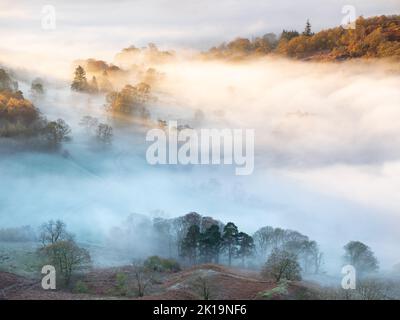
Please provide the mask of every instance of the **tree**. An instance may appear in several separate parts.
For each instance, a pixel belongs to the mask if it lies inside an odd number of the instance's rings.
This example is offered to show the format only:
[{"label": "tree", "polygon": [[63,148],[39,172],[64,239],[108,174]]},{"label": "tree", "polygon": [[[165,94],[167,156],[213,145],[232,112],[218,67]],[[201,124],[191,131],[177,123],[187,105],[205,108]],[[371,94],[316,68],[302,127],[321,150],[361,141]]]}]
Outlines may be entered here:
[{"label": "tree", "polygon": [[59,240],[53,243],[48,245],[41,249],[41,253],[48,259],[49,264],[53,265],[56,269],[57,273],[61,276],[64,281],[64,285],[69,285],[73,272],[88,264],[91,261],[89,252],[85,249],[81,248],[76,244],[74,240],[70,239],[71,240]]},{"label": "tree", "polygon": [[99,123],[97,118],[90,116],[84,116],[78,124],[86,128],[87,133],[93,133],[98,127]]},{"label": "tree", "polygon": [[219,226],[214,224],[215,225],[210,226],[206,231],[201,234],[199,245],[200,253],[203,258],[205,262],[211,262],[214,260],[217,264],[219,261],[219,256],[222,240],[220,231]]},{"label": "tree", "polygon": [[61,119],[56,120],[58,121],[53,121],[48,123],[43,130],[43,132],[47,140],[52,147],[57,147],[61,142],[69,140],[69,135],[71,132],[71,130],[67,123],[63,120]]},{"label": "tree", "polygon": [[313,35],[312,31],[311,30],[311,25],[309,19],[307,19],[307,20],[304,32],[303,31],[303,35],[308,37]]},{"label": "tree", "polygon": [[95,76],[93,76],[91,82],[89,86],[89,91],[93,93],[98,93],[99,91],[97,80]]},{"label": "tree", "polygon": [[349,264],[355,267],[356,271],[360,275],[367,273],[375,272],[379,269],[378,262],[372,250],[368,246],[363,243],[359,241],[351,241],[344,246],[345,253],[344,258],[345,263]]},{"label": "tree", "polygon": [[229,48],[227,49],[233,53],[246,53],[250,52],[252,48],[252,44],[249,39],[243,38],[238,38],[228,43],[227,48]]},{"label": "tree", "polygon": [[11,91],[16,90],[15,84],[12,80],[8,73],[3,69],[0,69],[0,91]]},{"label": "tree", "polygon": [[177,272],[181,270],[181,268],[179,264],[176,260],[172,259],[167,259],[157,256],[150,256],[143,262],[143,266],[148,269],[152,271],[159,272]]},{"label": "tree", "polygon": [[88,89],[88,84],[85,70],[79,65],[75,70],[74,75],[74,79],[71,85],[71,89],[75,91],[81,91],[79,92],[87,91]]},{"label": "tree", "polygon": [[274,249],[267,261],[262,271],[262,275],[266,278],[273,278],[277,282],[283,279],[290,280],[301,280],[301,269],[297,259],[296,255],[287,251],[279,249]]},{"label": "tree", "polygon": [[271,251],[273,246],[274,232],[274,228],[270,226],[266,226],[258,230],[254,233],[253,238],[255,242],[258,253],[263,255],[265,259],[266,259]]},{"label": "tree", "polygon": [[106,105],[107,110],[117,113],[132,115],[141,118],[149,118],[149,113],[145,105],[150,99],[150,86],[144,83],[141,83],[136,86],[127,85],[119,92],[110,92],[106,97],[107,104]]},{"label": "tree", "polygon": [[43,256],[47,262],[55,267],[58,275],[63,279],[65,286],[69,284],[73,272],[90,263],[90,255],[87,250],[79,247],[74,240],[73,235],[68,232],[66,228],[66,224],[60,220],[55,221],[51,220],[40,227],[40,236],[39,238],[42,246],[38,251],[39,255]]},{"label": "tree", "polygon": [[145,295],[146,291],[150,285],[154,282],[154,271],[149,269],[142,265],[138,263],[133,263],[133,274],[136,292],[138,297],[142,297]]},{"label": "tree", "polygon": [[104,70],[100,79],[100,83],[99,90],[102,92],[111,92],[113,89],[113,87],[111,83],[108,78],[108,74],[106,70]]},{"label": "tree", "polygon": [[232,222],[228,222],[224,227],[222,235],[222,248],[227,251],[229,267],[230,265],[231,267],[232,258],[237,252],[238,240],[239,232],[237,226]]},{"label": "tree", "polygon": [[46,223],[42,224],[40,228],[40,233],[39,238],[42,245],[44,247],[48,245],[51,245],[59,241],[69,240],[72,239],[72,235],[68,233],[66,229],[66,225],[63,221],[59,220],[53,221],[55,220],[51,220]]},{"label": "tree", "polygon": [[182,241],[181,248],[181,255],[188,258],[191,264],[196,264],[199,246],[200,237],[201,237],[200,229],[198,225],[191,225],[185,237]]},{"label": "tree", "polygon": [[289,31],[287,30],[283,30],[281,36],[280,35],[280,40],[285,40],[289,41],[294,38],[299,36],[300,35],[298,31],[293,30]]},{"label": "tree", "polygon": [[99,141],[105,144],[110,144],[112,140],[113,134],[113,128],[110,126],[106,124],[100,123],[97,128],[96,132],[96,136]]},{"label": "tree", "polygon": [[31,92],[34,94],[38,95],[42,95],[44,94],[44,90],[42,80],[38,78],[36,78],[36,79],[32,81],[31,86]]},{"label": "tree", "polygon": [[200,276],[194,281],[193,286],[196,292],[197,292],[201,299],[205,300],[209,300],[213,298],[213,293],[215,290],[215,285],[212,284],[212,281],[205,276]]},{"label": "tree", "polygon": [[241,231],[238,235],[238,241],[239,247],[237,251],[237,252],[238,257],[242,259],[242,264],[244,267],[245,262],[245,258],[252,256],[254,254],[255,248],[254,242],[253,238],[249,235]]}]

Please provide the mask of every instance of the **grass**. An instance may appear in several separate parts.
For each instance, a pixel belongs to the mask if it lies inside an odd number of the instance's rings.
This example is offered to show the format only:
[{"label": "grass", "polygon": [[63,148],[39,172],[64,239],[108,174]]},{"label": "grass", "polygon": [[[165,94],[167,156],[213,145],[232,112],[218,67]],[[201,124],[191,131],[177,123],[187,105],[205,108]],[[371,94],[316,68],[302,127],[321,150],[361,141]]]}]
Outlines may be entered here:
[{"label": "grass", "polygon": [[37,243],[31,242],[0,242],[0,271],[13,273],[19,275],[31,278],[35,278],[41,271],[42,266],[38,257],[36,253],[37,247]]},{"label": "grass", "polygon": [[284,295],[288,294],[288,286],[289,282],[285,280],[281,280],[275,288],[261,292],[258,294],[263,298],[268,299],[272,299],[276,296],[280,295]]}]

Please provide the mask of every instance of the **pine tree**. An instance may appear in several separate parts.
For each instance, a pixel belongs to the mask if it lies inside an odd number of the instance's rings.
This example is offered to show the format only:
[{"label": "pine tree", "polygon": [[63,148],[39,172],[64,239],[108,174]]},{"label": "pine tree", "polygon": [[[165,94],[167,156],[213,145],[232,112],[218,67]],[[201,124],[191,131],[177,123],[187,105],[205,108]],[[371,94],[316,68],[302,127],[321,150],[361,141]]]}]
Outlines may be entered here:
[{"label": "pine tree", "polygon": [[223,230],[222,241],[223,248],[227,251],[229,263],[229,266],[231,266],[232,258],[235,254],[237,250],[238,240],[238,234],[239,234],[237,226],[234,223],[230,222],[225,225],[225,226]]},{"label": "pine tree", "polygon": [[191,225],[189,228],[187,233],[185,237],[182,241],[181,248],[181,255],[188,258],[192,264],[196,264],[197,260],[197,255],[199,246],[200,236],[201,235],[199,226],[197,225]]},{"label": "pine tree", "polygon": [[311,25],[309,19],[307,19],[305,30],[303,33],[304,36],[312,36],[313,34],[311,30]]},{"label": "pine tree", "polygon": [[255,246],[253,238],[249,235],[241,231],[238,235],[239,248],[237,253],[238,255],[242,260],[242,264],[244,267],[245,258],[248,257],[252,256],[254,254]]},{"label": "pine tree", "polygon": [[85,91],[88,89],[88,85],[87,81],[86,74],[85,70],[80,66],[78,66],[75,70],[74,75],[74,79],[71,85],[71,90],[78,91]]},{"label": "pine tree", "polygon": [[203,258],[205,262],[211,262],[213,259],[217,264],[219,261],[219,256],[222,240],[220,231],[218,225],[213,225],[208,228],[205,232],[201,234],[199,245],[200,253]]}]

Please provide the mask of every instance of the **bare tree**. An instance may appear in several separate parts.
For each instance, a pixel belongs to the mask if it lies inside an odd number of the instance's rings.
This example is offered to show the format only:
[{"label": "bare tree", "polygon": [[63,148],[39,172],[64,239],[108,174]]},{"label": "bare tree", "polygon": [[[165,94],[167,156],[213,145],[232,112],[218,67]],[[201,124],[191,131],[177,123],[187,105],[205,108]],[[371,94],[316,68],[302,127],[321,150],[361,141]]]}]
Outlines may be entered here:
[{"label": "bare tree", "polygon": [[155,275],[154,271],[147,268],[141,264],[133,262],[133,278],[137,295],[139,297],[143,297],[146,293],[148,288],[153,284],[154,280],[154,275]]},{"label": "bare tree", "polygon": [[42,224],[40,228],[40,235],[39,237],[42,244],[44,246],[50,245],[63,240],[70,240],[72,239],[72,235],[67,232],[65,223],[60,220],[54,221],[55,220],[51,220],[46,223]]},{"label": "bare tree", "polygon": [[213,287],[210,280],[205,276],[199,276],[195,281],[193,286],[195,290],[203,300],[208,300],[212,299],[213,289]]}]

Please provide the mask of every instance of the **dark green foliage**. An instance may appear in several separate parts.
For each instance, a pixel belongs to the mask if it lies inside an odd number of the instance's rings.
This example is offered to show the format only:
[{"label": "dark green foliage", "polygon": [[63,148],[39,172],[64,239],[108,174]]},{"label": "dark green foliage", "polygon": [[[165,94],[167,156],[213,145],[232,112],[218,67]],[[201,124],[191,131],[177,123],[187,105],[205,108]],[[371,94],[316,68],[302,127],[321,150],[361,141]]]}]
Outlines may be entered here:
[{"label": "dark green foliage", "polygon": [[191,264],[196,264],[198,256],[199,244],[201,236],[200,229],[198,225],[191,225],[189,228],[187,233],[185,237],[182,241],[181,248],[181,253],[182,257],[187,257],[189,260]]},{"label": "dark green foliage", "polygon": [[200,252],[204,262],[210,262],[214,261],[215,263],[219,263],[219,256],[222,242],[221,233],[218,225],[213,225],[208,228],[205,232],[201,234],[199,246]]},{"label": "dark green foliage", "polygon": [[222,246],[224,250],[225,250],[228,256],[228,262],[230,266],[232,262],[232,258],[237,254],[239,241],[239,232],[237,226],[232,222],[228,222],[224,227],[222,237]]},{"label": "dark green foliage", "polygon": [[300,35],[298,31],[293,30],[287,31],[289,30],[283,30],[281,36],[280,35],[280,40],[285,40],[289,41],[294,38],[299,36]]},{"label": "dark green foliage", "polygon": [[308,37],[313,35],[311,28],[311,25],[309,20],[307,20],[304,32],[303,33],[304,36],[308,36]]},{"label": "dark green foliage", "polygon": [[242,260],[242,264],[244,267],[245,261],[246,257],[251,257],[255,252],[255,246],[253,238],[249,235],[241,231],[238,235],[238,245],[237,256]]}]

